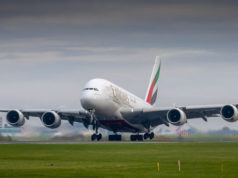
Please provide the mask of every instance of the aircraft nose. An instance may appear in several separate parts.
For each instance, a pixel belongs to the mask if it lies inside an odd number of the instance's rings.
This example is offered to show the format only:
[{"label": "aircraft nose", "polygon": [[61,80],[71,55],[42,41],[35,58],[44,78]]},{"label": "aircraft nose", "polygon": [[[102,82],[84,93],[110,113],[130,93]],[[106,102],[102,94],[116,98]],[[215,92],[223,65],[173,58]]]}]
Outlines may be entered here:
[{"label": "aircraft nose", "polygon": [[86,91],[82,92],[82,95],[80,101],[83,108],[87,110],[94,109],[95,109],[96,99],[97,101],[97,96],[91,91]]}]

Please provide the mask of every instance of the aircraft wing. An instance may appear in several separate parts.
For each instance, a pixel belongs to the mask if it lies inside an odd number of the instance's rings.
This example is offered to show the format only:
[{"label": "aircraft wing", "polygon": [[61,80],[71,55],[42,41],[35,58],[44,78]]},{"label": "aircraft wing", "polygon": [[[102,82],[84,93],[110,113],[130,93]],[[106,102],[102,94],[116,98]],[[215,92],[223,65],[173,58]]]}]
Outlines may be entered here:
[{"label": "aircraft wing", "polygon": [[[126,119],[129,122],[133,124],[139,123],[144,125],[148,124],[152,127],[154,127],[163,124],[169,126],[169,122],[167,118],[167,115],[170,110],[175,108],[142,108],[144,109],[132,110],[122,110],[121,113]],[[200,118],[207,122],[207,117],[216,117],[220,116],[220,112],[222,108],[225,105],[214,105],[210,106],[195,106],[179,107],[176,109],[179,109],[185,113],[187,119],[193,119]],[[238,105],[235,105],[237,104],[234,105],[237,109]]]},{"label": "aircraft wing", "polygon": [[[68,120],[71,125],[73,125],[74,122],[80,122],[84,123],[84,121],[89,120],[87,119],[91,117],[90,116],[88,112],[83,110],[48,110],[44,109],[40,110],[20,110],[22,109],[18,110],[23,114],[25,118],[29,119],[29,117],[37,117],[41,118],[42,115],[47,112],[52,111],[56,112],[61,118],[63,120]],[[11,110],[4,109],[2,110],[0,110],[0,112],[8,112]]]}]

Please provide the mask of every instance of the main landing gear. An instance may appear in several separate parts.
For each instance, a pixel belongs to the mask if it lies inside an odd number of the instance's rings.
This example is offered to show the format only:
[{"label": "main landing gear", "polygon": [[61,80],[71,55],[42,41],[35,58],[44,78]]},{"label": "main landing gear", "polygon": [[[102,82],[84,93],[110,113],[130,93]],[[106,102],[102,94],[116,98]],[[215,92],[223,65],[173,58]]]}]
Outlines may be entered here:
[{"label": "main landing gear", "polygon": [[152,132],[150,133],[146,133],[144,134],[144,138],[145,140],[148,139],[152,140],[154,137],[154,133]]},{"label": "main landing gear", "polygon": [[114,135],[109,135],[108,138],[109,141],[121,141],[122,140],[122,136],[120,135],[116,135],[118,134]]},{"label": "main landing gear", "polygon": [[131,135],[130,138],[131,141],[143,141],[143,135],[138,135],[140,134],[136,135]]},{"label": "main landing gear", "polygon": [[152,132],[150,133],[146,133],[143,135],[138,135],[140,134],[135,135],[131,135],[130,138],[131,141],[142,141],[148,139],[152,140],[154,137],[154,133]]},{"label": "main landing gear", "polygon": [[102,134],[100,133],[98,134],[94,133],[91,137],[91,141],[96,141],[94,140],[100,141],[102,138]]}]

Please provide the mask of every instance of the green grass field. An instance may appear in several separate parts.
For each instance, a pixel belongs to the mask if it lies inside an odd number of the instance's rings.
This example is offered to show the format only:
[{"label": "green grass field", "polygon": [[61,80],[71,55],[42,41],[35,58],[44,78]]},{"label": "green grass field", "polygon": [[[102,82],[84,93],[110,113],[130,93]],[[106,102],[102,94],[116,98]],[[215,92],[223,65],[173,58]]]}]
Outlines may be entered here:
[{"label": "green grass field", "polygon": [[[0,145],[0,177],[149,177],[226,177],[238,177],[238,143],[109,143],[105,144],[4,144]],[[178,171],[178,160],[181,160],[181,172]],[[158,172],[156,164],[158,161],[160,164],[160,172]]]}]

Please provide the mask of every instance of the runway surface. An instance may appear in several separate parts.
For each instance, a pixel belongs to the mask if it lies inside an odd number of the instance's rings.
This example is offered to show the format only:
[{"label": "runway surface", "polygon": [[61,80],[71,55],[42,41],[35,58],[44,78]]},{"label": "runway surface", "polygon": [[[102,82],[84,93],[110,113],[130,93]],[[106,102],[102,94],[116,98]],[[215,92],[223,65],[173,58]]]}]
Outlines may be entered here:
[{"label": "runway surface", "polygon": [[75,141],[61,140],[59,141],[1,141],[0,144],[137,144],[152,143],[156,144],[171,143],[171,144],[174,143],[217,143],[228,142],[226,143],[238,142],[238,140],[233,140],[229,141],[225,140],[212,140],[206,141],[202,140],[184,141],[139,141],[141,142],[135,141],[136,142],[128,141]]}]

